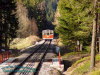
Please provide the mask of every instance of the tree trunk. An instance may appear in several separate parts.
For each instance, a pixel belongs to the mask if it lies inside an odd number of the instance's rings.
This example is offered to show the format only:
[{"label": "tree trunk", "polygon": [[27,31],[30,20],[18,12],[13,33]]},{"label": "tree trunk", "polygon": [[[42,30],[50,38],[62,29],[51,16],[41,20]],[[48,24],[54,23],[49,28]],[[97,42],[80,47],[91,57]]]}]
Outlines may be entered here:
[{"label": "tree trunk", "polygon": [[80,51],[82,51],[83,45],[84,44],[80,43]]},{"label": "tree trunk", "polygon": [[[98,13],[98,18],[97,16],[98,20],[98,25],[97,29],[98,33],[98,51],[100,55],[100,20],[99,22],[100,17],[100,13]],[[100,8],[100,2],[98,2],[98,8]]]},{"label": "tree trunk", "polygon": [[7,34],[5,34],[5,48],[9,47],[7,46],[7,42],[8,38],[7,39]]},{"label": "tree trunk", "polygon": [[96,49],[95,53],[99,52],[98,51],[98,38],[96,36],[96,47],[95,51]]},{"label": "tree trunk", "polygon": [[[100,14],[98,12],[97,15],[97,48],[96,49],[98,50],[96,50],[100,55],[100,25],[98,24],[100,24],[99,20],[100,18]],[[97,8],[100,8],[100,3],[98,1],[97,6]]]},{"label": "tree trunk", "polygon": [[96,8],[97,0],[94,0],[94,14],[95,18],[93,20],[93,26],[92,37],[91,50],[91,62],[90,66],[91,72],[95,66],[95,54],[96,42],[96,37],[97,25],[97,15],[95,10]]},{"label": "tree trunk", "polygon": [[100,37],[98,38],[99,42],[99,55],[100,53]]},{"label": "tree trunk", "polygon": [[80,42],[81,41],[77,40],[77,51],[80,51]]}]

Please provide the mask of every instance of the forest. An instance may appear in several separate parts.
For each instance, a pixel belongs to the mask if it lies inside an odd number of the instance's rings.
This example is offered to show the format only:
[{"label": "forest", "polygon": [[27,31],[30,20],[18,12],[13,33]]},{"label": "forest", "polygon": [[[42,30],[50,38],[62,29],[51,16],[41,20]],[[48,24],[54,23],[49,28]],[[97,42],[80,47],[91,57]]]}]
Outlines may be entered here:
[{"label": "forest", "polygon": [[1,34],[0,41],[0,47],[3,48],[1,47],[5,48],[9,48],[11,41],[15,39],[16,38],[25,38],[32,35],[35,36],[41,36],[41,32],[42,30],[48,28],[46,27],[51,26],[53,28],[51,25],[52,25],[51,21],[53,21],[54,15],[55,10],[56,12],[57,4],[57,0],[50,0],[52,1],[46,0],[0,0],[0,36]]},{"label": "forest", "polygon": [[[80,71],[80,74],[78,75],[83,75],[84,73],[88,73],[89,71],[87,70],[90,70],[85,68],[87,67],[91,69],[91,70],[94,69],[95,64],[95,60],[97,64],[99,62],[100,62],[100,53],[100,0],[0,0],[0,49],[4,48],[5,49],[19,49],[19,50],[32,45],[37,41],[41,40],[42,32],[42,30],[46,29],[50,29],[54,30],[55,34],[58,34],[55,36],[57,39],[57,46],[61,47],[62,53],[62,57],[64,56],[65,52],[67,52],[67,50],[73,52],[72,54],[73,56],[74,52],[80,52],[84,53],[84,52],[90,56],[92,57],[86,58],[87,62],[90,58],[91,62],[90,63],[86,62],[88,64],[81,67],[80,67],[73,72],[72,75],[78,74]],[[98,74],[91,73],[91,75],[100,75],[100,70],[96,70]],[[75,65],[85,60],[85,59],[83,59],[79,61],[75,63]],[[79,71],[80,68],[82,68],[83,69]]]},{"label": "forest", "polygon": [[[59,35],[59,44],[60,46],[64,46],[68,49],[66,50],[71,50],[75,52],[63,55],[63,58],[67,58],[69,56],[73,56],[74,54],[74,57],[78,55],[76,53],[77,51],[78,53],[79,58],[85,51],[87,55],[89,53],[91,57],[87,57],[91,60],[90,61],[86,58],[81,59],[79,60],[74,64],[73,64],[71,68],[70,67],[66,73],[66,74],[70,72],[72,73],[71,74],[68,75],[99,75],[100,73],[99,68],[100,70],[100,67],[98,67],[98,69],[93,68],[96,67],[97,67],[99,63],[95,63],[100,60],[96,58],[100,58],[99,56],[100,52],[100,1],[98,0],[59,0],[57,10],[55,15],[57,19],[55,19],[56,26],[55,30]],[[77,68],[75,69],[73,69],[75,65],[76,65]],[[80,66],[77,65],[80,64],[84,64]],[[91,73],[89,71],[95,71]],[[64,53],[64,48],[62,52]],[[75,70],[72,72],[70,71],[73,70]],[[83,52],[81,53],[79,53],[79,52]]]}]

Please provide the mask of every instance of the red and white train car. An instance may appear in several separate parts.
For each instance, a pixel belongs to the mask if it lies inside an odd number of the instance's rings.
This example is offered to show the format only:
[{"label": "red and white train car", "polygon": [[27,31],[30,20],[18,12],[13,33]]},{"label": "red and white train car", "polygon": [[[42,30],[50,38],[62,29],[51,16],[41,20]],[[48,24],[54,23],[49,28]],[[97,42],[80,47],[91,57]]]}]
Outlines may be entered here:
[{"label": "red and white train car", "polygon": [[54,38],[54,31],[52,30],[46,29],[48,30],[43,30],[42,33],[42,37],[44,40],[48,40],[49,39],[50,40]]}]

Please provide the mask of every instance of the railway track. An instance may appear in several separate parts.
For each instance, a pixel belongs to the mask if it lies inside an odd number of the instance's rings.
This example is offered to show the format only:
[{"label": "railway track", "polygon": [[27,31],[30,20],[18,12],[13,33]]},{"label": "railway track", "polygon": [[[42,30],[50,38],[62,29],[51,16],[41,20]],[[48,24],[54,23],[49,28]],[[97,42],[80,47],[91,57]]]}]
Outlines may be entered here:
[{"label": "railway track", "polygon": [[11,75],[38,75],[38,73],[41,67],[41,65],[44,59],[49,47],[50,47],[51,41],[46,41],[41,45],[32,53],[21,63],[14,68],[14,70],[13,70],[8,74]]}]

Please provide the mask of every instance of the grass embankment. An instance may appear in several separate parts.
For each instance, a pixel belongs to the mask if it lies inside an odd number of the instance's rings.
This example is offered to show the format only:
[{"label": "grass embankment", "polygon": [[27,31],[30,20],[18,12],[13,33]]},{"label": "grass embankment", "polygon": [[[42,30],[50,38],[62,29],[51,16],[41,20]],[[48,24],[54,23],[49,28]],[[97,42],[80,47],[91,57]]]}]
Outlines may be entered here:
[{"label": "grass embankment", "polygon": [[30,36],[26,38],[17,38],[13,40],[10,44],[10,48],[13,49],[23,49],[28,47],[34,44],[36,43],[34,42],[41,40],[36,36]]},{"label": "grass embankment", "polygon": [[85,52],[71,52],[66,54],[65,54],[61,57],[64,59],[69,57],[73,55],[85,54],[87,53]]},{"label": "grass embankment", "polygon": [[[85,57],[78,60],[74,63],[72,65],[70,68],[68,68],[67,72],[66,70],[66,75],[69,75],[67,74],[72,75],[100,75],[100,55],[98,55],[100,54],[96,55],[96,66],[94,70],[95,71],[90,72],[90,56]],[[77,55],[84,54],[84,53],[79,52],[81,53],[75,52],[71,52],[73,53],[69,53],[61,57],[65,58],[67,55],[67,58],[71,56],[75,56],[71,58],[75,58]],[[80,56],[79,55],[79,57],[80,57]]]},{"label": "grass embankment", "polygon": [[72,52],[65,54],[61,57],[65,60],[67,60],[72,62],[73,63],[78,60],[84,57],[89,56],[89,54],[85,52]]}]

